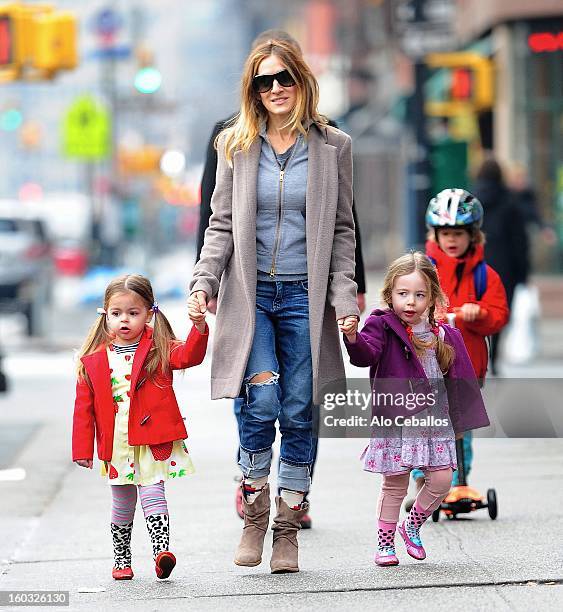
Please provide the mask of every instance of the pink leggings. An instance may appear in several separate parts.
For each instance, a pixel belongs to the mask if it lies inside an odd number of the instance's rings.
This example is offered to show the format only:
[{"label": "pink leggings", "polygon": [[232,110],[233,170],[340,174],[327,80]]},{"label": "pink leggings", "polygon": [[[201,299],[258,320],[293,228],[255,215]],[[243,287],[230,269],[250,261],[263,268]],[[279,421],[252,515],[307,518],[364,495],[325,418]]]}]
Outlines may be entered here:
[{"label": "pink leggings", "polygon": [[[122,525],[127,524],[133,521],[137,499],[137,486],[131,484],[127,485],[111,485],[112,497],[111,522],[118,525]],[[143,486],[138,486],[139,496],[145,517],[158,514],[168,514],[168,510],[165,495],[164,483],[162,482],[153,485]]]},{"label": "pink leggings", "polygon": [[[407,493],[410,475],[409,473],[395,475],[383,476],[377,511],[379,520],[390,523],[398,523],[401,505]],[[428,515],[436,509],[449,492],[452,478],[452,468],[430,471],[424,469],[424,485],[418,494],[416,499],[418,507],[422,509]]]}]

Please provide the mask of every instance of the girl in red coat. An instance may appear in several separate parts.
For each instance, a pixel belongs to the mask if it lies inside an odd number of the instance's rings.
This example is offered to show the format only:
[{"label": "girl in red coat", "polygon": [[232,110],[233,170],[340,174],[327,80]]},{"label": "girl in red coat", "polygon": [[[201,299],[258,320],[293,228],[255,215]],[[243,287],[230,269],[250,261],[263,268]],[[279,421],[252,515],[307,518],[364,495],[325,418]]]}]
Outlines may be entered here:
[{"label": "girl in red coat", "polygon": [[[204,320],[193,326],[185,343],[177,340],[167,319],[160,311],[149,280],[140,275],[133,274],[115,278],[105,290],[104,307],[98,309],[99,317],[92,327],[80,353],[73,424],[73,460],[82,467],[92,468],[95,436],[98,456],[102,463],[102,475],[107,476],[112,493],[111,529],[114,551],[113,579],[120,580],[132,578],[130,542],[138,490],[152,544],[157,577],[163,579],[169,576],[176,563],[175,557],[169,550],[169,518],[163,483],[169,478],[180,478],[194,471],[184,440],[187,433],[172,387],[172,371],[200,364],[205,356],[209,331]],[[148,325],[154,317],[153,328]]]},{"label": "girl in red coat", "polygon": [[[483,221],[483,208],[478,199],[470,193],[462,189],[445,189],[430,201],[426,214],[426,223],[429,230],[425,251],[437,268],[441,286],[449,301],[448,318],[460,330],[477,377],[482,383],[486,375],[488,360],[487,336],[495,334],[506,325],[509,315],[505,289],[496,271],[485,263],[484,248],[485,237],[480,228]],[[467,432],[464,436],[465,474],[469,475],[472,459],[472,432]],[[423,474],[415,470],[412,475],[419,489],[424,482]],[[453,485],[457,484],[457,472],[454,472]]]}]

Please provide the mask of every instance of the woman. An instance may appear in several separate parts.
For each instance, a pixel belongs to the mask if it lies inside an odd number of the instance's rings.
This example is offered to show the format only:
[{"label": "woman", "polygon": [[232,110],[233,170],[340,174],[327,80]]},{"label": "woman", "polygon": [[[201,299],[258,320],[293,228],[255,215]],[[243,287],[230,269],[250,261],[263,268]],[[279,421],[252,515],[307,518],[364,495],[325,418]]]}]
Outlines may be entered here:
[{"label": "woman", "polygon": [[240,449],[245,525],[234,563],[251,567],[261,563],[263,543],[269,520],[270,500],[268,481],[277,420],[282,434],[273,546],[271,572],[299,572],[297,534],[300,519],[309,508],[305,498],[310,486],[310,469],[316,442],[312,427],[314,398],[318,404],[323,386],[345,378],[336,322],[344,329],[357,328],[358,312],[354,279],[354,226],[352,214],[352,165],[350,137],[327,124],[317,111],[318,84],[298,51],[283,41],[269,41],[253,49],[246,62],[242,82],[242,101],[239,115],[217,138],[218,162],[216,187],[212,199],[213,213],[190,288],[189,311],[194,322],[205,313],[207,301],[218,293],[217,322],[212,368],[212,399],[242,396]]}]

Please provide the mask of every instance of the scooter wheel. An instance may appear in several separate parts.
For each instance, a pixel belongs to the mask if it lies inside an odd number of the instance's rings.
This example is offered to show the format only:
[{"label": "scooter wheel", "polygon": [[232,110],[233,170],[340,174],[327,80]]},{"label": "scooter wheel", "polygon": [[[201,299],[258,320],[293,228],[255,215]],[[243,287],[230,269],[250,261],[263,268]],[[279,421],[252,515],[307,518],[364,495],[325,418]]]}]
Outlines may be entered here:
[{"label": "scooter wheel", "polygon": [[440,508],[438,508],[432,512],[432,521],[434,522],[438,522],[440,517]]},{"label": "scooter wheel", "polygon": [[498,513],[498,509],[496,493],[495,489],[489,489],[487,492],[487,499],[488,513],[491,519],[494,520],[497,518]]}]

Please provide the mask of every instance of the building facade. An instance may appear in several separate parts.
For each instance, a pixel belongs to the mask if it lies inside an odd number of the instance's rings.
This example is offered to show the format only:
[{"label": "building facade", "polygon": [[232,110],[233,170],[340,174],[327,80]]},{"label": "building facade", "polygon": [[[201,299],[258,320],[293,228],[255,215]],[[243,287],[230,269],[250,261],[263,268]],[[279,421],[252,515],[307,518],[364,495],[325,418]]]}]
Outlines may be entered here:
[{"label": "building facade", "polygon": [[461,45],[468,47],[489,37],[495,66],[495,100],[492,113],[492,148],[495,155],[508,170],[516,165],[522,166],[528,170],[531,185],[536,193],[539,213],[544,223],[554,228],[557,238],[555,244],[545,244],[541,239],[535,240],[533,246],[536,271],[560,274],[563,270],[563,5],[558,0],[537,0],[532,3],[525,0],[501,0],[485,3],[478,0],[457,0],[456,27]]}]

